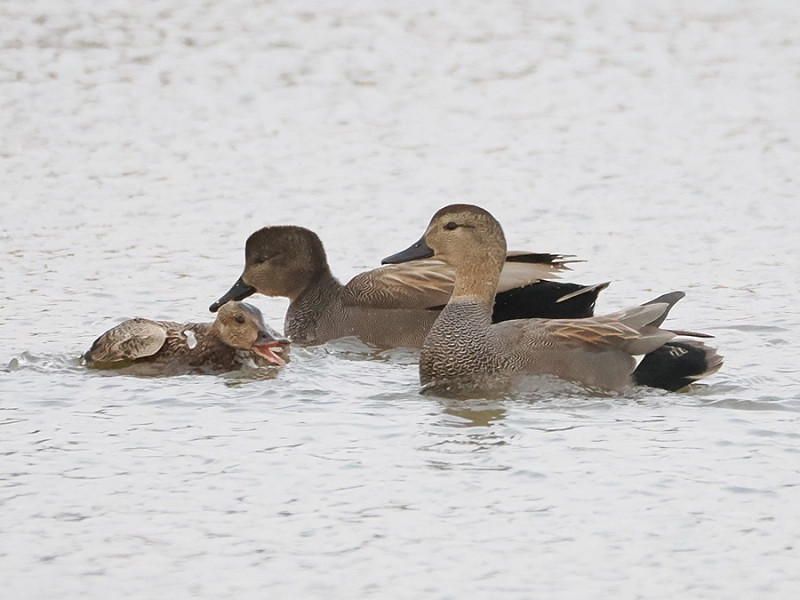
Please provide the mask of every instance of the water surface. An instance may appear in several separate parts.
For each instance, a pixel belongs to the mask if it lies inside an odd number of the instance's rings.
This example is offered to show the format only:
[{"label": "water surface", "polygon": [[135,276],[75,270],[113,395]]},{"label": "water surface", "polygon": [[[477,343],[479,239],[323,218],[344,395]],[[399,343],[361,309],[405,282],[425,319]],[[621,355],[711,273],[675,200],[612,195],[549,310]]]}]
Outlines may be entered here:
[{"label": "water surface", "polygon": [[[38,2],[0,4],[0,171],[0,275],[0,575],[8,598],[126,598],[787,598],[799,589],[800,438],[797,166],[800,162],[800,9],[782,2],[556,4],[504,1],[491,3],[297,2]],[[575,254],[582,259],[569,278],[587,283],[612,280],[597,309],[609,312],[677,288],[687,292],[669,321],[677,327],[711,332],[727,363],[721,372],[682,394],[643,390],[606,398],[563,384],[512,397],[458,402],[419,395],[414,352],[374,352],[350,340],[293,352],[292,364],[278,372],[147,379],[85,371],[77,359],[99,333],[127,317],[210,321],[206,307],[239,277],[245,236],[263,225],[294,222],[319,232],[335,273],[344,280],[418,239],[433,211],[450,202],[481,203],[502,221],[512,248]],[[286,300],[254,298],[271,324],[281,328]]]}]

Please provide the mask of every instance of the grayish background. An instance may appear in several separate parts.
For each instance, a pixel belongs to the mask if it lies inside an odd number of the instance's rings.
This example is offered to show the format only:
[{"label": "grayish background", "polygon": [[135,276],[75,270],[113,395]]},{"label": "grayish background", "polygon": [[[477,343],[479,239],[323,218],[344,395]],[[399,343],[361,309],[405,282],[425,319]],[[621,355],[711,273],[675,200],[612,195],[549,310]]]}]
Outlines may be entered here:
[{"label": "grayish background", "polygon": [[[0,3],[0,541],[0,577],[8,598],[679,598],[787,598],[800,590],[799,344],[797,198],[800,151],[800,8],[793,2],[338,2],[10,0]],[[76,359],[100,332],[127,317],[210,321],[206,307],[239,277],[245,236],[267,224],[299,223],[320,233],[335,273],[344,280],[417,239],[435,209],[452,202],[479,203],[501,220],[512,248],[577,254],[583,260],[568,279],[586,283],[612,280],[597,309],[608,312],[676,288],[689,294],[672,313],[671,325],[712,332],[727,363],[721,372],[683,395],[639,389],[620,397],[598,397],[564,384],[509,399],[454,403],[418,395],[415,354],[404,350],[375,353],[351,341],[294,351],[292,364],[273,377],[248,374],[151,380],[85,372]],[[255,298],[272,324],[281,327],[286,300]]]}]

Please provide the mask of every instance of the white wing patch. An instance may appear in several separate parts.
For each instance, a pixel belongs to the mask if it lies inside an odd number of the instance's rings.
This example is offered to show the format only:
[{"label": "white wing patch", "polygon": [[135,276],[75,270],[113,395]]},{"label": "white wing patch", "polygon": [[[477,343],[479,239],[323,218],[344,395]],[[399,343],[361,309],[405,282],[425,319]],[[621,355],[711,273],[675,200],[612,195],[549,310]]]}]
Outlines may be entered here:
[{"label": "white wing patch", "polygon": [[197,345],[197,340],[194,332],[188,329],[182,332],[186,340],[186,344],[189,349],[194,349]]}]

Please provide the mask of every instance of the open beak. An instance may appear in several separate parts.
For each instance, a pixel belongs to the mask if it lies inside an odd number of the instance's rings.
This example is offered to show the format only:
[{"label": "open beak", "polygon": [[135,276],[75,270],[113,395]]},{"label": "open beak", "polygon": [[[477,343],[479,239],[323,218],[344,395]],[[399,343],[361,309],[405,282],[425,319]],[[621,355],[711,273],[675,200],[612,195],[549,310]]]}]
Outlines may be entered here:
[{"label": "open beak", "polygon": [[230,301],[241,301],[256,292],[256,288],[245,283],[240,277],[227,292],[209,307],[209,310],[213,313],[226,303]]},{"label": "open beak", "polygon": [[387,257],[380,262],[383,264],[393,264],[406,262],[417,259],[428,258],[434,255],[434,251],[426,244],[423,236],[422,238],[408,248],[402,251]]},{"label": "open beak", "polygon": [[285,359],[279,356],[289,346],[290,342],[287,338],[277,335],[276,333],[261,329],[252,347],[252,352],[263,358],[269,362],[278,366],[284,366],[286,363]]}]

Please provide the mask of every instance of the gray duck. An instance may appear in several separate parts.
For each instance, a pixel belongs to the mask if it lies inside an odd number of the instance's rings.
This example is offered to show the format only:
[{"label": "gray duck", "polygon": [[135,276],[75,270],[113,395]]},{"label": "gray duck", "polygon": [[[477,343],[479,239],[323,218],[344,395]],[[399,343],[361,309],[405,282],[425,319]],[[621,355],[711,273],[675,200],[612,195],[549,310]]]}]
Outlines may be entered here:
[{"label": "gray duck", "polygon": [[[677,389],[717,371],[722,366],[722,359],[715,350],[696,340],[673,340],[679,335],[710,336],[660,328],[673,305],[685,295],[681,292],[671,292],[644,304],[605,315],[579,319],[521,319],[492,323],[492,314],[495,292],[506,255],[506,242],[501,226],[491,214],[478,206],[457,204],[442,208],[432,218],[422,238],[406,250],[384,259],[391,264],[415,260],[419,257],[432,255],[451,267],[455,274],[454,288],[448,303],[439,314],[424,342],[420,358],[420,379],[424,389],[449,392],[463,390],[469,392],[506,387],[522,376],[548,374],[606,391],[619,391],[630,385],[662,382],[665,389]],[[640,379],[636,376],[637,357],[654,354],[654,358]]]}]

